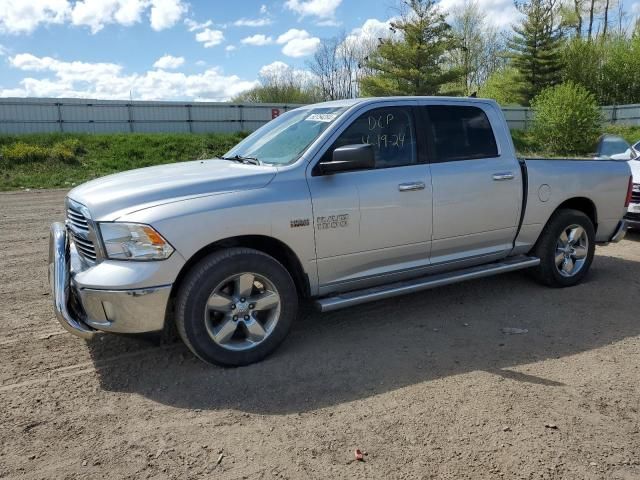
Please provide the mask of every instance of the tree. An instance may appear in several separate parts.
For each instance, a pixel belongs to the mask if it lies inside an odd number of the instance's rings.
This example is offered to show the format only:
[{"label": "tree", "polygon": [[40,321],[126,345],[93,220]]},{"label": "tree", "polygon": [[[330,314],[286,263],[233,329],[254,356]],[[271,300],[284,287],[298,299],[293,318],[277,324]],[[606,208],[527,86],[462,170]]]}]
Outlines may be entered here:
[{"label": "tree", "polygon": [[511,51],[512,64],[519,72],[521,79],[521,93],[527,103],[545,88],[555,85],[560,81],[562,66],[560,48],[562,44],[562,38],[561,31],[556,23],[556,0],[531,0],[526,4],[517,5],[524,16],[521,24],[514,26],[514,33],[508,44]]},{"label": "tree", "polygon": [[491,74],[486,81],[480,88],[478,92],[478,97],[485,98],[490,98],[496,100],[501,106],[519,106],[525,104],[525,100],[522,95],[519,82],[519,76],[518,71],[511,67],[506,67]]},{"label": "tree", "polygon": [[601,92],[599,100],[602,104],[610,105],[640,103],[640,37],[636,36],[629,38],[625,36],[610,38],[603,47],[603,60],[601,78]]},{"label": "tree", "polygon": [[638,74],[640,70],[640,38],[623,35],[610,35],[591,41],[584,38],[580,39],[576,38],[566,43],[562,51],[563,69],[562,76],[564,81],[569,81],[583,86],[593,94],[600,105],[609,105],[635,103],[640,102],[640,78]]},{"label": "tree", "polygon": [[503,53],[504,47],[497,30],[486,21],[486,15],[481,10],[476,0],[466,0],[462,6],[453,10],[451,14],[451,25],[458,47],[450,52],[452,66],[462,72],[461,80],[463,93],[469,95],[476,91],[489,77],[495,71],[504,66],[505,60]]},{"label": "tree", "polygon": [[576,29],[576,35],[579,39],[582,35],[583,23],[583,18],[584,4],[585,0],[573,0],[574,6],[574,11],[576,18],[575,31]]},{"label": "tree", "polygon": [[594,21],[596,12],[596,1],[598,0],[590,0],[589,14],[588,33],[588,39],[592,39],[593,25]]},{"label": "tree", "polygon": [[308,68],[316,77],[321,97],[325,100],[333,100],[356,97],[357,92],[357,82],[367,58],[375,48],[375,44],[365,38],[358,38],[352,35],[347,36],[344,33],[336,37],[324,40],[316,51],[312,59],[308,64]]},{"label": "tree", "polygon": [[583,87],[572,82],[567,82],[544,90],[531,101],[534,112],[532,134],[535,141],[547,151],[559,154],[587,154],[593,151],[598,136],[601,132],[602,117],[594,96]]},{"label": "tree", "polygon": [[435,95],[443,93],[443,85],[454,84],[461,78],[461,70],[447,67],[446,61],[448,52],[456,47],[456,42],[450,27],[437,6],[435,0],[404,0],[407,10],[398,21],[392,22],[391,27],[401,38],[382,39],[366,64],[374,73],[361,79],[360,83],[363,94],[375,96],[394,95]]},{"label": "tree", "polygon": [[566,42],[562,49],[562,61],[563,65],[562,80],[582,85],[588,90],[595,95],[599,103],[602,95],[602,66],[604,58],[604,51],[603,47],[605,42],[594,42],[584,38],[573,38]]},{"label": "tree", "polygon": [[260,85],[235,97],[233,102],[260,103],[297,103],[302,104],[313,103],[320,100],[318,90],[311,77],[305,72],[299,70],[295,70],[281,62],[276,62],[268,69],[262,69],[259,80]]},{"label": "tree", "polygon": [[[615,28],[613,33],[618,36],[625,36],[633,34],[633,30],[629,16],[625,9],[622,1],[619,1],[617,5],[616,14],[616,18],[614,21]],[[636,19],[636,27],[640,21],[640,19]]]},{"label": "tree", "polygon": [[560,29],[570,37],[572,33],[575,38],[581,38],[583,34],[585,7],[587,0],[571,0],[571,2],[565,1],[561,3],[558,9],[558,13],[560,21]]},{"label": "tree", "polygon": [[610,0],[605,0],[604,12],[603,25],[603,31],[602,35],[606,38],[607,36],[607,32],[609,20],[609,18]]}]

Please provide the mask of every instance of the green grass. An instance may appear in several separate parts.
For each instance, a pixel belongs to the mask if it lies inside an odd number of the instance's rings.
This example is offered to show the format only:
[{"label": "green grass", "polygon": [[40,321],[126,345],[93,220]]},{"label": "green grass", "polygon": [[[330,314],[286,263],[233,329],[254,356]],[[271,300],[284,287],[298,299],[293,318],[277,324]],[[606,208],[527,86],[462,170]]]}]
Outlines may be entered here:
[{"label": "green grass", "polygon": [[534,155],[540,147],[537,147],[533,138],[529,132],[522,130],[511,130],[512,139],[516,150],[520,156],[536,156]]},{"label": "green grass", "polygon": [[[27,188],[69,188],[94,178],[126,170],[160,164],[207,158],[223,154],[242,139],[247,134],[52,134],[0,135],[0,191]],[[522,156],[556,156],[551,152],[546,152],[538,146],[530,133],[514,130],[512,135],[517,152]],[[620,135],[632,143],[640,139],[640,127],[608,126],[605,132]]]},{"label": "green grass", "polygon": [[0,190],[12,190],[24,188],[68,188],[94,178],[126,170],[160,164],[207,158],[223,154],[247,135],[239,134],[52,134],[0,135]]}]

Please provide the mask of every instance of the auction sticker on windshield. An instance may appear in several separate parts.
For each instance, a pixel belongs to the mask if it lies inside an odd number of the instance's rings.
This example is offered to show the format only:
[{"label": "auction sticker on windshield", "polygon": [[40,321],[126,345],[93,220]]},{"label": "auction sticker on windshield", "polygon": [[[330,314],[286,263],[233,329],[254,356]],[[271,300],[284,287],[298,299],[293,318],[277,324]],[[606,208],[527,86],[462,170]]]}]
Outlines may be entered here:
[{"label": "auction sticker on windshield", "polygon": [[308,116],[305,120],[306,121],[310,121],[329,122],[333,121],[337,116],[337,114],[332,114],[328,113],[324,114],[316,113],[317,114],[312,114]]}]

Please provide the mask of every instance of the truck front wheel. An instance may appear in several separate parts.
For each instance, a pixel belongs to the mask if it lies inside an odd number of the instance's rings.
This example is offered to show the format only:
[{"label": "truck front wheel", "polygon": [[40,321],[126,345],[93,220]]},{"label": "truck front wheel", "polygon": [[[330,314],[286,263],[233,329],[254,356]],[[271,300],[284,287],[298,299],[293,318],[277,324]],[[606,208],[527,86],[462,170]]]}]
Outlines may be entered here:
[{"label": "truck front wheel", "polygon": [[587,215],[582,212],[571,209],[563,209],[554,213],[545,227],[534,249],[535,255],[539,257],[541,261],[540,265],[534,270],[534,274],[541,283],[554,287],[566,287],[576,285],[586,276],[593,260],[595,249],[595,231],[593,223]]},{"label": "truck front wheel", "polygon": [[246,365],[261,360],[277,348],[286,336],[297,313],[298,299],[295,285],[288,271],[276,259],[257,250],[245,248],[231,248],[210,254],[194,266],[184,280],[177,296],[176,313],[176,325],[181,338],[193,353],[206,362],[232,366]]}]

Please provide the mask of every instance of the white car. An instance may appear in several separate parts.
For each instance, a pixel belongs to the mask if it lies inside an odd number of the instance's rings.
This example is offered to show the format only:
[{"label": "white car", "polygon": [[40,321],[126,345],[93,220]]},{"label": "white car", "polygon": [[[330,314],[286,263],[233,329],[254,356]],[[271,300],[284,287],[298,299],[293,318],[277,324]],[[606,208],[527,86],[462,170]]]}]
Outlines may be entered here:
[{"label": "white car", "polygon": [[[627,220],[629,228],[640,229],[640,153],[638,153],[635,159],[631,160],[628,162],[632,172],[633,180],[633,188],[631,200],[625,219]],[[640,147],[640,142],[637,142],[632,148]]]},{"label": "white car", "polygon": [[599,140],[597,149],[596,158],[620,160],[627,160],[632,172],[633,182],[632,196],[625,217],[628,227],[632,229],[640,229],[640,141],[631,145],[621,137],[614,135],[603,135]]}]

